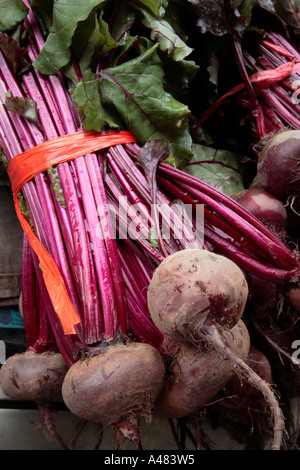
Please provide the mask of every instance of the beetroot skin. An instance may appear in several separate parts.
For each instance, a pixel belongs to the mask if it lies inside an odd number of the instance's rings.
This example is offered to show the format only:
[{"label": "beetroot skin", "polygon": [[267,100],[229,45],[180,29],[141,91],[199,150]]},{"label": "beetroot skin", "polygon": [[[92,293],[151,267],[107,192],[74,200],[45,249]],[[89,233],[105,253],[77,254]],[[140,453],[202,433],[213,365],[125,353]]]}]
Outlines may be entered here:
[{"label": "beetroot skin", "polygon": [[228,258],[205,250],[195,249],[187,249],[175,253],[167,257],[157,268],[154,273],[148,289],[148,305],[150,314],[154,323],[165,335],[178,341],[183,340],[190,336],[196,340],[200,329],[205,325],[216,323],[230,329],[238,322],[242,315],[248,295],[248,286],[242,270]]},{"label": "beetroot skin", "polygon": [[270,229],[274,226],[274,231],[281,229],[285,229],[287,225],[287,211],[283,203],[278,198],[267,192],[261,189],[256,189],[246,189],[233,194],[231,197],[244,207]]},{"label": "beetroot skin", "polygon": [[51,353],[47,352],[39,354],[27,351],[26,352],[9,357],[0,370],[0,386],[4,393],[9,397],[15,400],[19,400],[41,402],[51,402],[55,396],[60,394],[63,381],[68,368],[61,354],[59,353]]},{"label": "beetroot skin", "polygon": [[300,189],[300,130],[287,130],[274,135],[268,141],[263,148],[259,156],[257,164],[257,173],[251,186],[253,188],[262,188],[285,202],[289,197],[298,196]]},{"label": "beetroot skin", "polygon": [[[242,380],[238,375],[234,375],[230,381],[226,384],[226,394],[228,398],[226,398],[220,402],[220,406],[222,406],[233,409],[242,408],[246,407],[250,399],[256,401],[257,404],[260,400],[263,405],[263,397],[260,391],[254,387],[246,380]],[[252,369],[255,372],[265,381],[270,384],[272,383],[272,375],[271,366],[266,356],[251,344],[247,359],[245,361]]]},{"label": "beetroot skin", "polygon": [[140,418],[149,418],[152,405],[155,399],[163,387],[165,371],[164,361],[158,351],[150,345],[141,343],[129,343],[123,344],[111,345],[98,354],[86,359],[80,360],[71,367],[66,375],[62,389],[63,398],[68,408],[76,415],[89,421],[117,427],[119,423],[130,420],[134,421]]},{"label": "beetroot skin", "polygon": [[[202,348],[197,348],[192,345],[182,343],[178,345],[178,350],[174,355],[170,366],[168,379],[164,388],[155,402],[154,406],[156,410],[161,416],[169,418],[178,418],[190,415],[199,409],[207,405],[232,377],[235,372],[234,365],[232,362],[223,357],[212,347],[207,346]],[[241,357],[245,359],[247,358],[250,346],[250,340],[247,328],[241,319],[230,331],[222,333],[235,352]]]}]

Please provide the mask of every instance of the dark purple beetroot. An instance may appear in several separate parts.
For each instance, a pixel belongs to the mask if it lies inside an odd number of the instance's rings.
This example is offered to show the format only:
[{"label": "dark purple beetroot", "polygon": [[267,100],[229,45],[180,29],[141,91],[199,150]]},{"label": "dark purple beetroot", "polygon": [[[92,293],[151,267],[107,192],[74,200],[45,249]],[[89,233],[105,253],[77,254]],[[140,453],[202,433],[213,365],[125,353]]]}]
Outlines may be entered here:
[{"label": "dark purple beetroot", "polygon": [[[234,363],[221,356],[213,347],[205,346],[202,348],[198,348],[192,345],[180,343],[177,351],[172,358],[172,362],[169,368],[169,375],[166,384],[154,404],[156,410],[161,416],[171,418],[178,418],[190,415],[211,402],[215,396],[225,385],[232,377],[235,372]],[[234,351],[241,357],[245,359],[247,358],[250,346],[250,340],[247,328],[241,319],[232,329],[224,334],[224,335]]]},{"label": "dark purple beetroot", "polygon": [[[236,375],[235,374],[226,385],[225,392],[228,398],[220,401],[220,405],[232,409],[242,408],[246,407],[250,399],[258,401],[263,404],[263,398],[259,390],[251,385],[248,380],[243,380]],[[272,372],[270,363],[266,356],[260,351],[258,349],[251,345],[248,357],[244,360],[252,369],[257,374],[265,381],[270,384],[272,383]]]},{"label": "dark purple beetroot", "polygon": [[14,400],[33,401],[37,403],[41,424],[48,432],[53,440],[65,451],[68,447],[58,432],[52,418],[51,407],[51,402],[57,398],[61,399],[61,390],[63,381],[68,368],[61,354],[53,352],[46,352],[38,354],[28,351],[10,356],[0,369],[0,387],[6,395]]},{"label": "dark purple beetroot", "polygon": [[51,402],[54,398],[60,394],[63,381],[68,368],[61,354],[59,353],[50,353],[46,352],[41,354],[37,354],[33,352],[27,351],[21,354],[16,354],[8,358],[2,366],[0,370],[0,385],[4,393],[9,397],[15,400],[19,400],[41,402]]},{"label": "dark purple beetroot", "polygon": [[254,188],[262,188],[285,202],[290,198],[298,196],[300,189],[300,130],[287,130],[271,137],[263,148],[259,156],[257,164],[257,173],[251,186]]},{"label": "dark purple beetroot", "polygon": [[286,236],[287,218],[287,211],[283,203],[276,197],[262,189],[245,189],[230,196],[245,208],[265,225],[274,233],[278,235],[281,239]]}]

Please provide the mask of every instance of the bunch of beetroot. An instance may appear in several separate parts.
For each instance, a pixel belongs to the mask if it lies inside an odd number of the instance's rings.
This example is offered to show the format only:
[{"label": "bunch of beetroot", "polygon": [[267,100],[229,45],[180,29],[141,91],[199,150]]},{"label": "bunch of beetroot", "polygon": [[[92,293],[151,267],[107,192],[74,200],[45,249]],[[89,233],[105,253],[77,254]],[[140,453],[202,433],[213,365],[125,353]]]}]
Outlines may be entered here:
[{"label": "bunch of beetroot", "polygon": [[[259,10],[266,25],[256,24],[259,29],[249,29],[240,43],[232,33],[236,61],[241,71],[238,77],[240,83],[219,97],[197,122],[210,130],[215,123],[231,117],[231,106],[240,120],[241,132],[249,123],[250,131],[248,151],[255,169],[253,176],[250,168],[245,189],[230,196],[258,219],[279,239],[292,250],[299,264],[299,231],[300,221],[299,200],[300,188],[299,93],[299,52],[291,39],[283,22],[263,10]],[[251,337],[251,348],[246,362],[268,383],[276,385],[277,394],[285,410],[287,435],[285,443],[288,448],[297,449],[299,444],[299,413],[290,407],[291,397],[296,399],[299,411],[299,365],[297,349],[299,334],[298,318],[300,305],[299,298],[299,277],[291,277],[288,283],[278,283],[267,280],[257,273],[248,273],[246,275],[249,291],[243,317]],[[213,423],[223,424],[239,441],[246,442],[250,449],[257,446],[257,436],[271,437],[270,415],[260,413],[264,407],[254,388],[249,389],[244,379],[235,377],[225,387],[216,399],[217,404],[211,407]],[[268,29],[268,20],[274,27]]]}]

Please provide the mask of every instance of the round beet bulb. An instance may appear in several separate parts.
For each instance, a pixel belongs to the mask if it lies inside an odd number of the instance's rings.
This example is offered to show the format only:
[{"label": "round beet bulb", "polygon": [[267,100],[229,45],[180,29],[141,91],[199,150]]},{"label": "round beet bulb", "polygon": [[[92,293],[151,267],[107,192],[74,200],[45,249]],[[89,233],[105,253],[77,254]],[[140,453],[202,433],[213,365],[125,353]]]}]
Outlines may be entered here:
[{"label": "round beet bulb", "polygon": [[[174,354],[170,365],[166,383],[163,389],[154,404],[156,411],[162,416],[169,418],[178,418],[190,415],[208,404],[233,376],[235,372],[234,363],[221,356],[213,347],[207,347],[199,348],[189,344],[183,343],[177,344],[177,350]],[[233,349],[240,357],[247,358],[250,346],[250,338],[246,327],[241,319],[230,331],[224,333],[227,340]]]},{"label": "round beet bulb", "polygon": [[245,208],[271,230],[274,232],[279,234],[287,228],[287,211],[283,203],[276,197],[262,189],[245,189],[230,196]]},{"label": "round beet bulb", "polygon": [[197,340],[198,334],[203,325],[216,323],[230,329],[238,322],[242,315],[248,295],[248,286],[242,270],[231,260],[223,256],[202,249],[187,249],[174,253],[163,260],[154,273],[148,289],[148,306],[151,317],[155,325],[168,337],[181,341],[188,337]]},{"label": "round beet bulb", "polygon": [[257,164],[257,173],[251,186],[256,188],[260,187],[277,197],[285,202],[289,198],[298,196],[300,189],[300,130],[287,130],[274,135],[268,141],[263,148],[259,156]]},{"label": "round beet bulb", "polygon": [[121,343],[103,348],[100,352],[85,359],[80,360],[71,366],[65,377],[62,389],[63,400],[72,413],[88,421],[110,426],[120,431],[126,438],[138,442],[138,420],[144,418],[148,420],[151,416],[151,409],[154,401],[162,389],[164,382],[165,368],[163,360],[159,352],[153,347],[147,344],[130,342],[125,344]]}]

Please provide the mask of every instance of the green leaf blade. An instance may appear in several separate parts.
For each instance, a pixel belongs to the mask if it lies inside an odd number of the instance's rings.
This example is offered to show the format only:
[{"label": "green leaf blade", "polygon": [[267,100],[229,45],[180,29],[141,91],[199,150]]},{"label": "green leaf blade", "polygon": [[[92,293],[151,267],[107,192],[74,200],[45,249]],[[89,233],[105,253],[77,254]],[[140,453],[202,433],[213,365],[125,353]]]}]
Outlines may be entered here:
[{"label": "green leaf blade", "polygon": [[157,44],[137,58],[116,67],[102,71],[100,80],[102,101],[104,105],[114,106],[128,129],[132,131],[142,145],[150,140],[164,138],[170,142],[171,153],[170,157],[175,164],[180,164],[181,160],[188,160],[191,156],[191,141],[187,124],[190,112],[187,106],[174,99],[163,87],[163,72],[160,60],[156,53]]},{"label": "green leaf blade", "polygon": [[49,74],[53,74],[69,63],[71,59],[71,48],[73,37],[78,27],[82,22],[86,22],[85,27],[89,30],[89,23],[87,20],[94,10],[101,7],[105,0],[74,0],[68,3],[63,0],[58,0],[54,3],[53,10],[53,21],[50,32],[43,48],[33,65],[40,73]]},{"label": "green leaf blade", "polygon": [[176,61],[180,61],[184,59],[191,54],[192,50],[180,37],[174,30],[169,22],[162,18],[158,18],[150,14],[144,9],[142,12],[143,17],[142,21],[145,26],[151,30],[151,40],[158,43],[162,51],[167,52],[169,57]]},{"label": "green leaf blade", "polygon": [[1,0],[0,5],[0,31],[7,31],[11,30],[24,20],[28,12],[28,9],[21,0]]},{"label": "green leaf blade", "polygon": [[183,169],[188,173],[210,184],[224,193],[230,196],[236,192],[245,189],[243,181],[243,175],[239,172],[240,156],[227,150],[217,150],[213,148],[195,144],[193,147],[193,157],[189,163],[190,164]]},{"label": "green leaf blade", "polygon": [[70,90],[70,93],[76,105],[82,120],[84,130],[88,131],[92,130],[100,132],[107,125],[112,128],[119,128],[118,124],[107,114],[102,105],[99,92],[99,81],[95,78],[95,74],[88,70],[84,75],[82,81]]}]

